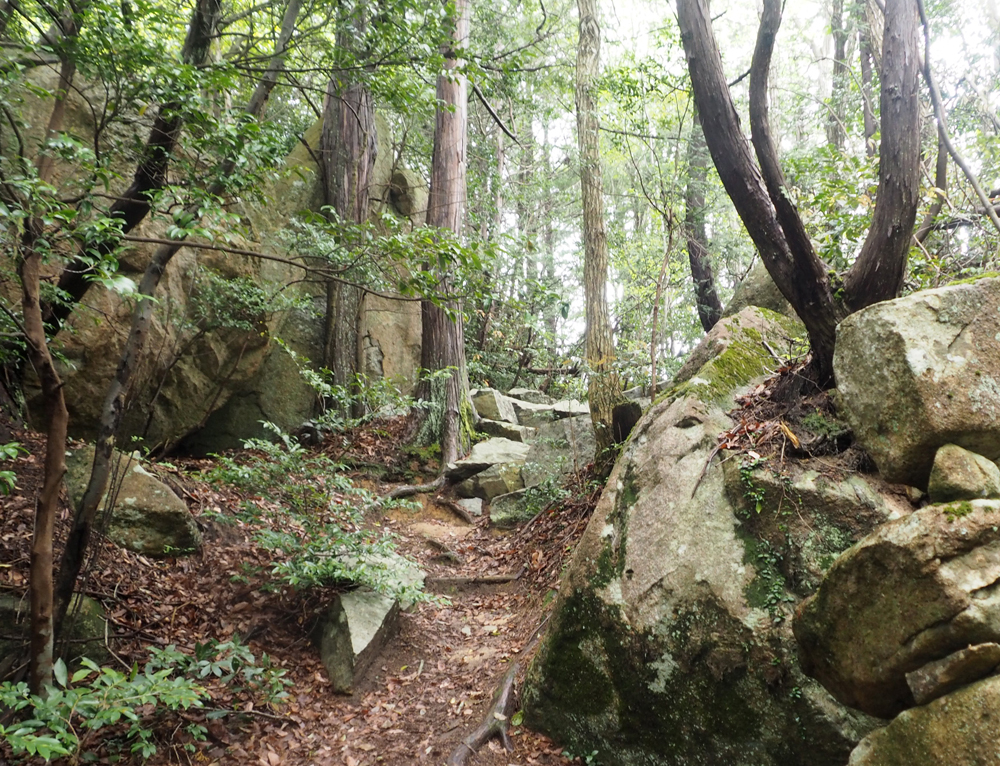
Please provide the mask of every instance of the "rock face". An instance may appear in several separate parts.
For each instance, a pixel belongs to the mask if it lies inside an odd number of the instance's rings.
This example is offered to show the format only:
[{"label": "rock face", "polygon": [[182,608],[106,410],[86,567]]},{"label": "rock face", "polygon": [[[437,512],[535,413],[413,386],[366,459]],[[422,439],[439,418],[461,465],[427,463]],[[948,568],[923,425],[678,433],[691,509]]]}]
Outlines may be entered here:
[{"label": "rock face", "polygon": [[994,766],[1000,762],[1000,740],[997,736],[996,722],[1000,716],[1000,678],[994,676],[941,698],[924,706],[905,711],[887,726],[867,736],[851,755],[849,766],[941,766],[945,764],[960,764],[964,766]]},{"label": "rock face", "polygon": [[931,290],[872,306],[849,316],[838,327],[834,367],[844,412],[859,442],[871,455],[886,480],[926,488],[936,449],[951,442],[995,461],[1000,454],[1000,279],[983,279],[976,282]]},{"label": "rock face", "polygon": [[916,704],[905,675],[975,643],[1000,642],[1000,501],[976,500],[947,505],[933,505],[886,524],[837,559],[816,594],[801,604],[796,615],[794,630],[800,646],[804,670],[819,680],[842,703],[887,719]]},{"label": "rock face", "polygon": [[494,437],[475,444],[468,457],[456,461],[448,466],[445,474],[452,480],[463,480],[496,465],[511,464],[522,465],[526,459],[530,449],[529,445],[497,437]]},{"label": "rock face", "polygon": [[979,680],[993,673],[1000,664],[1000,644],[987,643],[974,645],[954,653],[943,659],[928,664],[917,670],[907,674],[907,682],[918,705],[923,705],[956,690],[960,687]]},{"label": "rock face", "polygon": [[995,464],[984,457],[953,444],[947,444],[937,450],[928,483],[928,496],[933,503],[944,503],[954,501],[1000,497],[1000,468]]},{"label": "rock face", "polygon": [[487,387],[471,393],[471,399],[480,417],[490,420],[517,424],[518,420],[511,400],[501,393]]},{"label": "rock face", "polygon": [[[547,636],[529,672],[523,702],[527,722],[576,752],[598,751],[599,762],[619,766],[680,766],[726,763],[743,766],[842,766],[856,742],[874,726],[870,718],[847,711],[799,669],[789,623],[789,605],[796,601],[769,546],[742,527],[741,513],[726,497],[724,471],[715,460],[706,468],[718,435],[732,424],[723,413],[732,406],[734,393],[773,363],[761,340],[778,343],[785,333],[781,317],[748,308],[720,324],[703,343],[711,344],[717,353],[645,414],[625,447],[562,582]],[[778,508],[762,508],[760,515],[782,513]]]},{"label": "rock face", "polygon": [[[151,557],[173,556],[192,553],[201,547],[201,534],[185,503],[168,487],[142,468],[140,463],[116,452],[124,473],[118,489],[107,534],[108,538],[121,547]],[[87,446],[67,454],[65,483],[73,506],[78,507],[86,487],[94,457],[94,447]]]}]

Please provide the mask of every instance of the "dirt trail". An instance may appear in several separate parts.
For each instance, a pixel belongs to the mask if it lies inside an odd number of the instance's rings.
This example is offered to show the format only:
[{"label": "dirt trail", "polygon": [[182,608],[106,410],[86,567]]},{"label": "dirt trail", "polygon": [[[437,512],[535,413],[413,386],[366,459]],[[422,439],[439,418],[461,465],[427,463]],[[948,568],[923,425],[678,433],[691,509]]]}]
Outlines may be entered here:
[{"label": "dirt trail", "polygon": [[[269,553],[253,545],[251,529],[238,520],[224,525],[212,520],[237,508],[241,499],[217,487],[194,481],[181,469],[174,478],[207,534],[203,551],[192,557],[153,561],[105,543],[84,591],[105,604],[114,659],[125,669],[148,658],[148,646],[173,644],[189,655],[198,643],[240,636],[257,656],[265,651],[293,683],[285,705],[258,709],[238,689],[212,687],[209,708],[234,711],[217,718],[196,709],[164,717],[155,727],[158,751],[149,764],[292,765],[396,766],[444,763],[456,746],[482,721],[497,685],[545,615],[566,556],[582,532],[597,494],[593,491],[539,517],[526,532],[496,533],[484,519],[470,526],[430,498],[421,497],[421,511],[393,511],[379,522],[398,536],[398,549],[418,561],[428,574],[428,591],[448,598],[437,603],[421,603],[401,616],[401,631],[351,696],[334,695],[308,633],[328,593],[269,592],[265,586]],[[17,460],[18,490],[0,501],[0,593],[25,593],[34,492],[40,477],[44,440],[34,433],[15,434],[31,453]],[[547,738],[520,727],[512,727],[513,754],[492,742],[468,762],[482,766],[571,764]],[[100,763],[130,763],[129,752],[113,740],[114,729],[103,729],[84,743]],[[468,578],[520,572],[519,579],[499,584],[449,584],[442,579]],[[204,725],[208,736],[201,742],[187,734],[189,724]],[[64,532],[70,512],[64,507],[60,531]]]}]

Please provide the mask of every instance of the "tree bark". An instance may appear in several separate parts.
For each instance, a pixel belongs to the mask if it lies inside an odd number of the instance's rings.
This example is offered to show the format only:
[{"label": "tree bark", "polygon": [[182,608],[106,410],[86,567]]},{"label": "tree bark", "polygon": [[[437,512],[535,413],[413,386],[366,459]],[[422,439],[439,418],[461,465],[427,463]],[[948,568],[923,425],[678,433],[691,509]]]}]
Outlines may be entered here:
[{"label": "tree bark", "polygon": [[[692,129],[688,146],[688,180],[685,192],[685,233],[690,268],[695,291],[697,312],[704,331],[709,332],[722,316],[723,307],[717,293],[708,245],[705,215],[705,190],[707,183],[707,148],[698,113],[694,107]],[[657,286],[658,304],[666,262],[666,258]]]},{"label": "tree bark", "polygon": [[[468,437],[462,432],[463,412],[471,413],[464,348],[464,331],[461,306],[457,301],[450,301],[446,308],[424,299],[421,303],[422,336],[421,367],[430,372],[449,370],[443,377],[421,381],[416,397],[430,403],[430,411],[424,411],[422,441],[437,441],[441,447],[442,469],[468,448]],[[445,52],[444,72],[438,77],[435,128],[427,219],[427,226],[447,230],[458,236],[465,220],[468,87],[466,76],[458,72],[461,62],[454,47]],[[470,0],[454,0],[453,39],[459,49],[467,46],[470,27]],[[441,292],[447,293],[452,285],[446,268],[440,271]]]},{"label": "tree bark", "polygon": [[856,311],[874,303],[896,297],[902,287],[919,199],[920,161],[920,62],[921,56],[919,14],[916,0],[886,0],[880,99],[881,129],[879,180],[872,223],[858,258],[844,279],[846,301],[851,311]]},{"label": "tree bark", "polygon": [[[139,285],[138,292],[141,298],[133,313],[131,328],[114,377],[107,391],[95,446],[95,457],[87,487],[75,516],[62,558],[56,593],[56,624],[61,623],[83,564],[98,507],[106,491],[116,437],[125,409],[125,400],[148,335],[154,305],[153,296],[167,266],[173,257],[183,246],[183,240],[163,245],[155,251]],[[301,0],[290,0],[286,10],[274,55],[250,99],[246,114],[255,120],[262,113],[284,63],[284,59],[301,5]],[[214,29],[221,15],[221,0],[200,0],[206,5],[199,5],[213,20],[210,28]],[[235,170],[237,156],[227,158],[220,175],[225,178]],[[218,195],[224,191],[220,182],[209,185],[209,195]],[[198,206],[192,204],[186,210],[193,215],[197,213]]]},{"label": "tree bark", "polygon": [[842,151],[846,137],[845,121],[846,117],[849,69],[846,62],[848,33],[845,21],[844,0],[833,0],[831,12],[831,30],[834,41],[834,54],[832,78],[832,89],[827,127],[828,142],[834,146],[838,151]]},{"label": "tree bark", "polygon": [[577,0],[579,16],[579,40],[577,53],[575,91],[576,95],[577,138],[579,147],[583,222],[586,341],[586,357],[591,371],[588,392],[590,410],[597,440],[596,461],[599,473],[608,473],[613,463],[613,409],[622,399],[621,384],[614,365],[615,355],[606,294],[609,255],[605,229],[602,175],[599,146],[599,120],[591,90],[599,73],[600,59],[600,30],[596,0]]},{"label": "tree bark", "polygon": [[[327,87],[321,147],[324,174],[325,204],[333,208],[342,221],[360,224],[367,221],[369,213],[369,189],[377,151],[377,139],[372,94],[364,79],[352,80],[349,70],[332,76]],[[332,373],[335,384],[352,390],[357,384],[359,345],[359,319],[362,297],[361,290],[353,285],[331,281],[326,284],[326,310],[324,364]],[[364,33],[367,23],[365,2],[358,2],[349,27],[338,31],[337,45],[349,49],[354,39]],[[355,408],[353,414],[362,414]]]},{"label": "tree bark", "polygon": [[871,41],[872,30],[867,20],[867,0],[857,0],[862,18],[859,23],[859,44],[861,75],[861,86],[864,132],[866,152],[868,157],[874,157],[876,152],[875,136],[877,127],[873,106],[872,83],[872,67],[873,55]]}]

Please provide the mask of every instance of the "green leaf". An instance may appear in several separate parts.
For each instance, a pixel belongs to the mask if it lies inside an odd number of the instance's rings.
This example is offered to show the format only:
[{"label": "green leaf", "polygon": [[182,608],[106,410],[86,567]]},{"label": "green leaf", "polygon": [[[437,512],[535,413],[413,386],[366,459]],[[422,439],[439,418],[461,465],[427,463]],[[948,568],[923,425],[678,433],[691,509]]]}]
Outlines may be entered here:
[{"label": "green leaf", "polygon": [[60,686],[65,687],[68,681],[68,675],[67,668],[64,661],[60,658],[54,663],[53,670],[53,676]]}]

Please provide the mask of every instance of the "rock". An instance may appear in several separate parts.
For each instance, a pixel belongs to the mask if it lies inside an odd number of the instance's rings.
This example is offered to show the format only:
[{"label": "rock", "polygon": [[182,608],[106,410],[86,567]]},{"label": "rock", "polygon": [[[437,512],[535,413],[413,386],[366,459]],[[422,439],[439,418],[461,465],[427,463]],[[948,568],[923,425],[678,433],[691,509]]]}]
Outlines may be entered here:
[{"label": "rock", "polygon": [[1000,595],[995,587],[1000,577],[1000,501],[978,500],[946,505],[931,505],[884,525],[842,555],[833,564],[815,595],[801,603],[795,618],[794,629],[805,671],[820,681],[840,702],[887,719],[916,704],[906,680],[906,674],[976,643],[1000,642]]},{"label": "rock", "polygon": [[1000,279],[984,279],[971,283],[918,292],[901,299],[879,303],[851,315],[838,326],[834,367],[844,414],[858,441],[870,454],[886,480],[926,488],[936,449],[951,442],[993,460],[1000,458]]},{"label": "rock", "polygon": [[971,646],[954,653],[943,659],[930,663],[915,671],[906,674],[907,683],[917,704],[924,705],[961,687],[979,680],[993,673],[1000,664],[1000,644],[988,643]]},{"label": "rock", "polygon": [[723,313],[724,318],[735,315],[747,307],[755,307],[767,309],[790,318],[797,319],[797,315],[789,302],[783,296],[773,281],[762,261],[758,261],[744,278],[737,286],[729,303]]},{"label": "rock", "polygon": [[460,481],[483,471],[492,466],[500,464],[523,464],[529,453],[530,445],[496,437],[475,444],[469,456],[449,465],[446,471],[446,476],[453,481]]},{"label": "rock", "polygon": [[[720,433],[732,426],[724,412],[732,407],[735,393],[774,364],[760,340],[778,343],[787,321],[752,308],[724,322],[703,341],[718,351],[684,383],[675,384],[642,418],[627,443],[563,578],[546,637],[528,673],[523,699],[525,722],[575,752],[599,751],[598,760],[610,766],[653,766],[711,764],[843,766],[853,746],[875,725],[868,717],[844,709],[799,669],[787,615],[797,596],[787,586],[769,546],[744,529],[725,493],[723,472],[718,460],[709,461]],[[779,516],[774,526],[786,520],[778,509],[767,507],[759,514]]]},{"label": "rock", "polygon": [[472,403],[480,417],[486,419],[517,424],[518,422],[512,402],[501,393],[492,389],[487,388],[477,390],[471,394]]},{"label": "rock", "polygon": [[992,677],[936,700],[927,705],[905,711],[887,726],[868,735],[851,754],[848,766],[941,766],[948,764],[967,766],[995,766],[1000,760],[1000,746],[997,739],[996,722],[1000,716],[1000,678]]},{"label": "rock", "polygon": [[519,400],[511,399],[510,401],[516,413],[517,422],[524,426],[534,427],[538,427],[555,419],[557,416],[551,404],[538,404]]},{"label": "rock", "polygon": [[457,501],[460,507],[467,511],[472,517],[478,517],[482,515],[483,511],[483,500],[479,498],[474,497],[472,498],[463,498]]},{"label": "rock", "polygon": [[334,693],[351,694],[356,684],[369,668],[388,641],[399,631],[399,606],[395,600],[372,591],[360,590],[338,594],[319,625],[318,640],[321,659],[326,668]]},{"label": "rock", "polygon": [[464,498],[476,498],[488,502],[492,501],[495,497],[522,489],[524,485],[522,478],[522,465],[515,463],[504,463],[491,466],[485,470],[461,482],[456,489],[457,493]]},{"label": "rock", "polygon": [[[106,535],[112,542],[126,549],[151,557],[162,557],[189,554],[201,548],[202,541],[201,534],[185,503],[167,486],[144,469],[139,461],[115,451],[123,473]],[[94,457],[94,447],[87,445],[67,453],[65,482],[72,506],[78,508],[87,485]],[[102,507],[107,499],[107,494],[102,501]]]},{"label": "rock", "polygon": [[[803,336],[804,328],[797,321],[764,309],[747,307],[737,314],[719,322],[691,353],[665,392],[670,399],[685,395],[694,396],[707,403],[728,399],[731,392],[745,381],[762,374],[765,369],[772,369],[774,361],[761,343],[765,340],[775,350],[787,347],[790,339]],[[772,361],[764,367],[762,354]]]},{"label": "rock", "polygon": [[[104,609],[97,600],[75,593],[71,600],[64,628],[64,637],[69,640],[67,661],[74,662],[85,656],[99,664],[106,662],[110,657],[105,641],[107,625]],[[10,595],[0,595],[0,623],[3,627],[0,643],[0,662],[11,655],[23,651],[26,659],[30,632],[30,604],[27,596],[21,598]]]},{"label": "rock", "polygon": [[954,501],[1000,497],[1000,468],[994,463],[982,456],[953,444],[946,444],[937,450],[928,483],[928,495],[932,503],[944,503]]},{"label": "rock", "polygon": [[589,405],[581,402],[575,399],[569,400],[562,400],[555,402],[552,406],[553,413],[555,418],[569,418],[590,413]]},{"label": "rock", "polygon": [[[836,480],[823,473],[823,460],[792,461],[784,464],[743,459],[726,452],[722,463],[726,493],[741,521],[740,532],[744,537],[766,545],[789,589],[798,596],[805,597],[813,593],[838,555],[879,525],[912,512],[912,507],[878,491],[878,481],[855,474]],[[759,512],[758,508],[775,510],[769,514]]]},{"label": "rock", "polygon": [[482,433],[525,443],[530,443],[534,438],[537,432],[536,428],[500,421],[496,421],[482,418],[477,425],[477,430]]},{"label": "rock", "polygon": [[538,390],[523,388],[513,388],[506,394],[509,398],[532,403],[549,405],[554,404],[556,400],[552,397]]},{"label": "rock", "polygon": [[596,448],[596,439],[590,415],[586,414],[552,421],[541,425],[527,455],[521,472],[524,486],[529,487],[542,483],[550,479],[557,480],[581,470],[594,460]]}]

